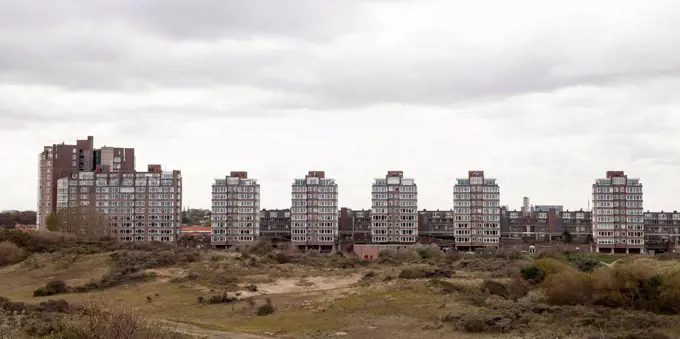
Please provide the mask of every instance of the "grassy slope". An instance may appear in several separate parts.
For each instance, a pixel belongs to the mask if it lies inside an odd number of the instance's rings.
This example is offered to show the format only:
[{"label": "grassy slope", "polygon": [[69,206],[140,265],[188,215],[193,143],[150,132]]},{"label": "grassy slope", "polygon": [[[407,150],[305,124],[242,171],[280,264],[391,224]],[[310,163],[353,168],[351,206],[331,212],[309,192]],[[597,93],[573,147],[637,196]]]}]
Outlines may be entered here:
[{"label": "grassy slope", "polygon": [[[233,258],[222,256],[186,267],[163,270],[169,274],[178,274],[189,269],[203,276],[197,280],[173,283],[163,276],[147,283],[124,286],[86,294],[69,294],[38,298],[32,297],[33,291],[53,279],[61,279],[73,286],[98,278],[108,270],[108,254],[71,257],[44,254],[35,256],[24,263],[0,269],[0,296],[27,302],[37,302],[49,299],[64,299],[71,302],[83,302],[94,299],[106,303],[117,303],[150,317],[191,324],[217,330],[256,333],[272,332],[286,337],[297,337],[319,331],[324,333],[347,332],[353,337],[380,338],[433,338],[451,337],[452,328],[437,326],[442,315],[454,311],[461,312],[472,311],[476,308],[456,300],[456,296],[436,294],[427,288],[425,281],[407,281],[399,280],[375,283],[370,286],[354,285],[316,292],[313,285],[307,290],[268,295],[277,309],[275,314],[264,317],[254,316],[250,307],[245,303],[221,305],[205,305],[197,303],[197,297],[220,293],[227,290],[207,279],[213,271],[229,270],[240,277],[241,282],[254,282],[266,284],[282,277],[311,279],[317,276],[344,278],[352,274],[359,274],[369,269],[334,270],[316,270],[287,265],[259,268],[250,268],[234,271]],[[479,274],[460,272],[452,280],[460,284],[480,284]],[[457,338],[514,338],[508,335],[491,334],[455,334]],[[663,262],[639,258],[642,264],[670,268],[677,267],[678,263],[673,261]],[[399,269],[376,266],[369,268],[384,275],[396,276]],[[544,330],[531,331],[536,334],[550,329],[550,324],[544,324]],[[262,303],[265,296],[257,295],[258,303]],[[147,302],[147,296],[153,299]]]}]

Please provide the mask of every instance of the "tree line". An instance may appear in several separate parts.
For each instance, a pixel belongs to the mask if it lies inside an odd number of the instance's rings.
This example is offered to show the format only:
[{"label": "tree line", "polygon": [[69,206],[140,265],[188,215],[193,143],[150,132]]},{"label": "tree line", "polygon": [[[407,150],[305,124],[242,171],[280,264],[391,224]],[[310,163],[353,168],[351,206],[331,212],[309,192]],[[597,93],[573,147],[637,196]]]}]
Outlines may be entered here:
[{"label": "tree line", "polygon": [[8,211],[4,211],[0,212],[0,228],[13,228],[17,224],[24,224],[33,225],[37,223],[37,217],[35,211],[25,211],[12,210]]}]

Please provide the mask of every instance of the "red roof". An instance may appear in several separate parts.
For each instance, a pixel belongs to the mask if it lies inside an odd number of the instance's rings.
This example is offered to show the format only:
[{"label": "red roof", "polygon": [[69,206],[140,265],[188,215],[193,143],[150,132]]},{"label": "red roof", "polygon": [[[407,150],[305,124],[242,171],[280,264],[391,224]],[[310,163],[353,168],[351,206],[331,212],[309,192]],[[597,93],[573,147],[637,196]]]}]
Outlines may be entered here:
[{"label": "red roof", "polygon": [[181,228],[181,232],[184,233],[210,233],[211,231],[211,227],[209,226],[194,225],[192,226],[184,226]]}]

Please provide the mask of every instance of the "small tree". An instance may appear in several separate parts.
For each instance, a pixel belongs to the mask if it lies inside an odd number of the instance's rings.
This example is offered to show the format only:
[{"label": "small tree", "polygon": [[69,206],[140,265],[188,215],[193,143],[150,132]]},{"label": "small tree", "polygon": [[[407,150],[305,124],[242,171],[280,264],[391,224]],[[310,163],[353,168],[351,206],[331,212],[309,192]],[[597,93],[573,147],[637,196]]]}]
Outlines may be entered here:
[{"label": "small tree", "polygon": [[571,244],[573,240],[573,238],[569,230],[565,229],[563,233],[562,234],[562,239],[564,243]]},{"label": "small tree", "polygon": [[61,219],[61,215],[57,212],[51,212],[45,219],[45,223],[47,230],[52,231],[58,231],[60,230],[62,221],[59,219]]},{"label": "small tree", "polygon": [[109,229],[108,224],[103,214],[97,212],[95,208],[91,206],[81,206],[77,207],[70,207],[58,210],[54,218],[56,219],[55,223],[57,224],[56,230],[67,233],[74,234],[92,239],[97,239],[103,236],[109,235]]}]

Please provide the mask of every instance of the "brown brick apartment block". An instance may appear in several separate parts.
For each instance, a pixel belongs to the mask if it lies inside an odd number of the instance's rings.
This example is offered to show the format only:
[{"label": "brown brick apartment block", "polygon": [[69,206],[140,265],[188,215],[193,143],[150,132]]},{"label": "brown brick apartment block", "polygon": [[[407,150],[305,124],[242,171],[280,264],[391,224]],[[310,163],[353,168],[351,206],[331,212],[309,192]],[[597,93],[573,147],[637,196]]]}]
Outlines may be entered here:
[{"label": "brown brick apartment block", "polygon": [[105,220],[108,233],[123,242],[140,241],[176,242],[180,234],[182,199],[182,179],[180,170],[162,171],[160,165],[149,165],[147,172],[102,172],[80,171],[57,180],[57,210],[78,211],[91,211],[92,209]]},{"label": "brown brick apartment block", "polygon": [[291,203],[291,241],[292,245],[305,248],[313,247],[323,251],[333,250],[338,239],[338,224],[339,220],[338,201],[338,186],[335,179],[327,178],[324,171],[309,171],[305,178],[295,178],[291,187],[292,198]]},{"label": "brown brick apartment block", "polygon": [[499,187],[496,179],[486,178],[483,171],[469,171],[467,178],[456,179],[456,183],[453,189],[455,242],[457,250],[472,250],[482,247],[497,247],[499,243],[501,230],[500,225],[500,218]]},{"label": "brown brick apartment block", "polygon": [[375,178],[372,187],[371,230],[372,242],[381,244],[396,243],[413,243],[417,242],[418,236],[418,212],[417,208],[418,196],[417,186],[412,178],[403,178],[403,171],[388,171],[385,177],[381,178]]},{"label": "brown brick apartment block", "polygon": [[622,171],[608,171],[605,178],[596,179],[592,186],[593,216],[593,236],[597,251],[609,253],[639,253],[645,250],[645,237],[643,203],[643,186],[639,179],[630,178]]},{"label": "brown brick apartment block", "polygon": [[44,220],[51,213],[56,212],[57,194],[57,180],[81,172],[99,172],[108,173],[135,172],[135,157],[133,148],[105,147],[94,149],[94,137],[89,136],[84,140],[77,140],[75,145],[69,145],[64,143],[45,146],[39,156],[38,200],[37,213],[37,228],[45,228]]},{"label": "brown brick apartment block", "polygon": [[256,179],[248,178],[247,172],[239,171],[233,171],[223,179],[216,179],[212,185],[211,226],[212,230],[211,245],[217,247],[221,247],[251,243],[258,239],[260,234],[260,186]]}]

